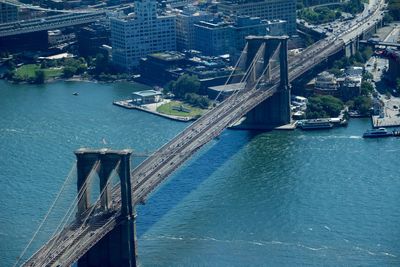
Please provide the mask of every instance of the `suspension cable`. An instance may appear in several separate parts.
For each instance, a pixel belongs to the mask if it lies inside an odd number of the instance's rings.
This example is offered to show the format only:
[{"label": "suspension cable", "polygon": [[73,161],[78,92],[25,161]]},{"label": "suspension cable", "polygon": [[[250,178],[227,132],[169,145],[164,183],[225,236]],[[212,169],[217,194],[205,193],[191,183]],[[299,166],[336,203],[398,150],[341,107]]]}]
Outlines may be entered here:
[{"label": "suspension cable", "polygon": [[72,177],[72,173],[75,172],[76,168],[76,164],[73,164],[73,166],[70,171],[61,188],[58,192],[55,199],[51,205],[42,221],[35,232],[30,240],[17,259],[17,260],[13,266],[14,267],[18,264],[32,243],[43,226],[45,222],[50,214],[59,198],[60,198],[61,194],[64,190],[68,180]]}]

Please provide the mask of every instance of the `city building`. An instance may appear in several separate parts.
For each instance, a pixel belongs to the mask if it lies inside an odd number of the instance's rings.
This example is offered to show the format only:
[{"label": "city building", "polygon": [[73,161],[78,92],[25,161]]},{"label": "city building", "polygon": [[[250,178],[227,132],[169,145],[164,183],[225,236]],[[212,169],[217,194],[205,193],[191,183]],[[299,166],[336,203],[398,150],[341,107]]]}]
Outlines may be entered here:
[{"label": "city building", "polygon": [[330,95],[337,96],[338,94],[338,84],[335,76],[332,74],[328,72],[325,71],[319,74],[318,74],[315,80],[314,92],[317,94],[326,95]]},{"label": "city building", "polygon": [[225,54],[234,54],[234,43],[235,41],[233,28],[231,23],[222,20],[216,19],[212,21],[201,21],[195,25],[195,49],[201,51],[204,55],[215,56]]},{"label": "city building", "polygon": [[212,14],[205,11],[200,10],[196,7],[192,5],[187,5],[182,11],[176,15],[176,32],[177,50],[188,50],[195,49],[195,28],[194,24],[201,21],[207,21],[212,19]]},{"label": "city building", "polygon": [[340,3],[345,1],[343,0],[304,0],[303,2],[305,7],[311,6],[327,4],[332,3]]},{"label": "city building", "polygon": [[135,2],[135,12],[132,14],[124,15],[120,14],[110,18],[111,24],[111,34],[112,54],[113,62],[125,70],[129,71],[138,66],[140,58],[155,52],[176,50],[175,15],[166,14],[164,15],[158,15],[157,10],[157,2],[153,0],[143,0]]},{"label": "city building", "polygon": [[234,24],[232,26],[233,29],[234,47],[236,54],[240,54],[245,46],[246,43],[245,38],[250,35],[256,36],[263,35],[267,35],[267,27],[268,23],[266,20],[262,20],[258,17],[242,16],[238,16],[235,20]]},{"label": "city building", "polygon": [[78,49],[80,56],[94,56],[102,50],[104,46],[102,45],[110,45],[110,29],[105,24],[101,23],[96,23],[80,28],[77,32]]},{"label": "city building", "polygon": [[235,56],[241,53],[245,45],[245,37],[251,35],[265,35],[267,32],[267,28],[268,22],[257,17],[239,16],[234,18],[233,22],[229,22],[225,20],[218,19],[218,18],[211,21],[202,21],[196,24],[195,25],[195,48],[206,55],[215,56],[224,54],[228,54]]},{"label": "city building", "polygon": [[281,20],[278,19],[274,20],[268,20],[267,23],[267,28],[266,33],[267,35],[276,36],[288,35],[287,27],[287,23],[285,20]]},{"label": "city building", "polygon": [[347,101],[354,98],[355,97],[359,96],[361,94],[361,90],[362,76],[360,75],[354,75],[350,76],[350,75],[338,80],[340,86],[340,97],[343,101]]},{"label": "city building", "polygon": [[[146,58],[141,59],[139,68],[141,76],[142,81],[146,83],[153,83],[164,84],[172,80],[176,80],[180,76],[183,69],[181,68],[188,64],[187,59],[185,54],[178,52],[170,51],[159,53],[150,54]],[[153,74],[157,73],[157,75]]]},{"label": "city building", "polygon": [[188,0],[164,0],[166,5],[168,5],[173,8],[179,8],[184,7],[189,5],[194,1]]},{"label": "city building", "polygon": [[19,8],[13,5],[2,3],[0,3],[0,23],[6,23],[16,21],[18,20],[18,14]]},{"label": "city building", "polygon": [[48,43],[50,46],[54,46],[71,41],[75,40],[76,35],[72,32],[73,33],[64,33],[60,30],[49,30],[48,33]]},{"label": "city building", "polygon": [[157,103],[161,101],[161,99],[162,93],[158,91],[154,90],[146,90],[144,91],[133,92],[132,95],[132,103],[136,105],[142,105],[146,104]]},{"label": "city building", "polygon": [[241,16],[260,17],[261,19],[274,20],[278,19],[281,20],[285,20],[287,23],[287,31],[289,35],[296,35],[296,0],[262,0],[264,1],[256,0],[222,0],[218,5],[218,11],[222,12],[225,15],[230,17],[233,16]]},{"label": "city building", "polygon": [[385,52],[387,59],[388,57],[389,63],[389,68],[387,72],[388,80],[391,81],[395,82],[399,77],[400,79],[400,52],[395,50],[387,49]]},{"label": "city building", "polygon": [[[195,75],[200,79],[202,93],[205,94],[208,87],[220,85],[224,84],[231,73],[233,69],[230,65],[229,57],[217,57],[205,56],[197,51],[190,50],[183,53],[174,51],[162,52],[151,54],[140,60],[140,80],[145,83],[161,85],[165,85],[169,81],[178,79],[183,74]],[[244,73],[238,72],[233,76],[239,80]]]}]

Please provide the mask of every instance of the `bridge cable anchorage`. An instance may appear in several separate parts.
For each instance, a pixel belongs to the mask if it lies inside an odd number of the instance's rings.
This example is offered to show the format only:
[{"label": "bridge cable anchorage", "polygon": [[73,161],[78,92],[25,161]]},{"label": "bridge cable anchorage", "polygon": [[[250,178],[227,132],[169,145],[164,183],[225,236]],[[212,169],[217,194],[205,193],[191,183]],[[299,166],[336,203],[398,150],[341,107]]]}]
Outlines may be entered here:
[{"label": "bridge cable anchorage", "polygon": [[[92,169],[84,183],[81,189],[71,203],[65,214],[58,225],[47,244],[49,244],[47,250],[50,251],[53,249],[55,243],[57,243],[58,239],[56,235],[60,228],[60,233],[63,231],[66,226],[71,216],[72,216],[76,206],[82,198],[84,194],[85,190],[87,190],[89,184],[94,176],[95,173],[100,163],[99,159],[94,165]],[[40,260],[42,257],[38,256],[40,257],[36,260]],[[76,166],[76,162],[74,165]]]},{"label": "bridge cable anchorage", "polygon": [[[87,223],[92,214],[95,210],[96,208],[100,208],[100,200],[107,189],[112,180],[111,178],[119,174],[115,171],[120,167],[121,160],[119,160],[117,164],[110,174],[105,185],[99,195],[95,201],[95,205],[94,203],[85,217],[83,222],[80,226],[80,230],[84,231],[89,230],[90,226],[91,225],[87,225]],[[62,249],[66,250],[69,249],[73,244],[74,246],[74,242],[70,242],[70,244],[66,247]],[[64,261],[68,263],[72,259],[69,259],[73,256],[71,255]],[[62,266],[62,261],[61,264]]]},{"label": "bridge cable anchorage", "polygon": [[42,221],[35,232],[30,240],[17,259],[17,260],[13,266],[13,267],[17,266],[28,249],[32,243],[43,226],[48,217],[53,209],[56,203],[60,197],[66,186],[68,181],[72,176],[73,178],[73,173],[76,172],[76,162],[72,167],[67,176],[62,186],[58,192],[55,199],[51,205]]}]

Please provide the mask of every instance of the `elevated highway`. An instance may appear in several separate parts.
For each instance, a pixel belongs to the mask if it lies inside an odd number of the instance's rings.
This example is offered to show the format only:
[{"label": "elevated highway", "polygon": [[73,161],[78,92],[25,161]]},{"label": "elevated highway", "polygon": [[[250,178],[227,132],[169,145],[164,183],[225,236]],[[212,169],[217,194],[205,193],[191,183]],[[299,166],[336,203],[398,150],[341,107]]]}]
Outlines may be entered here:
[{"label": "elevated highway", "polygon": [[106,11],[95,11],[97,12],[85,13],[70,13],[51,16],[43,18],[12,22],[10,23],[0,24],[0,37],[5,37],[9,36],[35,32],[42,31],[57,29],[65,27],[73,26],[90,23],[106,18]]},{"label": "elevated highway", "polygon": [[[273,78],[272,83],[264,84],[260,83],[259,87],[242,90],[236,95],[229,97],[216,107],[208,112],[163,146],[131,172],[132,188],[132,201],[134,205],[140,204],[147,199],[153,190],[200,148],[218,135],[225,129],[237,121],[262,102],[275,94],[279,87],[279,78],[276,78],[276,72],[273,72]],[[86,224],[81,224],[74,222],[56,235],[50,240],[26,262],[23,266],[68,266],[75,262],[93,247],[99,240],[116,227],[120,223],[119,219],[121,202],[119,187],[113,189],[113,199],[114,207],[113,211],[103,216],[95,216]],[[322,40],[307,48],[299,55],[289,59],[289,80],[292,81],[343,49],[345,45],[345,39],[352,35],[359,35],[364,28],[360,23],[357,27],[352,27],[350,31],[344,31],[337,34],[335,38]],[[378,7],[370,13],[369,19],[374,20],[381,9]]]}]

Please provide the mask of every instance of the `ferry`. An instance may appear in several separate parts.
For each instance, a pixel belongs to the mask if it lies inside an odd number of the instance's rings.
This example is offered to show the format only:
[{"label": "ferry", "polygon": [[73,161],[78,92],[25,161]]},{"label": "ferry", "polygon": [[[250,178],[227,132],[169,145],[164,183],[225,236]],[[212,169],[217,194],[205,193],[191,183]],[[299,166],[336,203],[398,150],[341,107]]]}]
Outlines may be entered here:
[{"label": "ferry", "polygon": [[363,134],[363,138],[377,138],[393,136],[397,135],[397,132],[389,132],[385,129],[387,128],[380,128],[376,129],[372,129],[368,130]]},{"label": "ferry", "polygon": [[333,127],[333,123],[328,119],[309,119],[311,120],[306,120],[301,123],[300,123],[299,127],[303,130],[310,130],[325,129],[329,129]]}]

